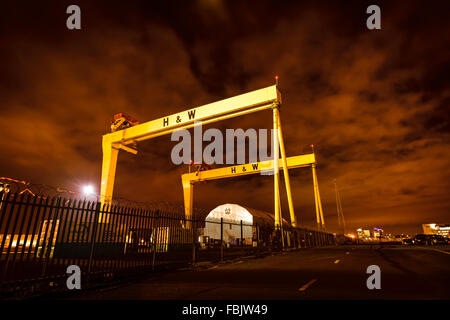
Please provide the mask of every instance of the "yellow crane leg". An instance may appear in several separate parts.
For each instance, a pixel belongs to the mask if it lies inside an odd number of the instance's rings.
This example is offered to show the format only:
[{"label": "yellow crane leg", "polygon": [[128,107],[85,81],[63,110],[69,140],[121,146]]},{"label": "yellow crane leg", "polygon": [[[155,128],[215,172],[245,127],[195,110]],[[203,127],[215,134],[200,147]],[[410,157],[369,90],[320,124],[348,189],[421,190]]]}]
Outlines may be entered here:
[{"label": "yellow crane leg", "polygon": [[316,212],[317,226],[319,230],[325,230],[325,224],[323,215],[323,211],[321,201],[319,188],[318,183],[316,168],[316,164],[312,164],[312,171],[314,188],[314,192],[315,204]]},{"label": "yellow crane leg", "polygon": [[[113,192],[115,176],[117,161],[118,157],[119,149],[114,147],[108,139],[104,139],[102,147],[103,147],[103,157],[102,170],[101,189],[100,196],[101,208],[103,209],[106,205],[110,205],[111,203]],[[100,212],[99,219],[100,223],[102,218]]]},{"label": "yellow crane leg", "polygon": [[[273,170],[273,160],[266,160],[266,161],[223,167],[203,171],[199,171],[182,174],[182,181],[188,181],[192,183],[196,183],[202,181],[207,181],[219,179],[236,177],[246,175],[255,174],[259,174],[264,171]],[[315,161],[315,157],[314,153],[309,154],[287,157],[287,165],[288,169],[293,169],[311,166]],[[279,167],[283,169],[282,159],[279,162]]]},{"label": "yellow crane leg", "polygon": [[314,163],[312,166],[313,185],[314,191],[314,197],[316,214],[317,228],[319,230],[321,230],[321,221],[319,205],[318,190],[317,183],[316,168]]},{"label": "yellow crane leg", "polygon": [[[323,231],[326,231],[325,223],[324,218],[322,206],[320,195],[319,187],[317,185],[317,194],[319,206],[319,210],[320,214],[322,227]],[[317,177],[316,178],[317,180]]]},{"label": "yellow crane leg", "polygon": [[279,140],[281,152],[283,171],[285,183],[289,208],[291,223],[292,226],[295,227],[297,226],[296,216],[295,215],[292,196],[291,189],[290,181],[288,172],[288,168],[286,155],[284,141],[282,133],[282,129],[281,124],[279,112],[278,107],[275,112],[277,113],[278,125]]},{"label": "yellow crane leg", "polygon": [[189,181],[182,181],[183,185],[184,202],[185,212],[186,225],[186,229],[190,229],[191,227],[191,221],[193,217],[193,184]]},{"label": "yellow crane leg", "polygon": [[279,229],[282,222],[280,212],[280,208],[279,185],[279,155],[278,120],[278,106],[273,106],[273,130],[274,134],[273,145],[274,159],[273,163],[274,185],[274,209],[275,229]]}]

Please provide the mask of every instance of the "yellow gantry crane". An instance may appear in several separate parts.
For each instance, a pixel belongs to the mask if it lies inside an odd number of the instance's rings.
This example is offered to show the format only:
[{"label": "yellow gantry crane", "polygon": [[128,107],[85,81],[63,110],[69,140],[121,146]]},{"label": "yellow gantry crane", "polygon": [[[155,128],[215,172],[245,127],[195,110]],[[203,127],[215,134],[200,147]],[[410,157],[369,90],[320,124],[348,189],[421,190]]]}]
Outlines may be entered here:
[{"label": "yellow gantry crane", "polygon": [[[274,181],[274,201],[275,227],[279,227],[280,215],[279,186],[279,151],[281,151],[281,164],[284,174],[292,226],[297,226],[291,192],[283,138],[281,128],[279,109],[282,102],[281,94],[276,84],[268,87],[197,107],[178,113],[140,124],[129,127],[104,135],[102,143],[103,155],[101,184],[100,201],[102,205],[111,203],[113,193],[118,153],[120,149],[137,155],[137,151],[134,147],[138,141],[148,140],[162,135],[169,134],[176,130],[192,128],[197,125],[211,123],[264,110],[273,110],[273,125],[274,133],[278,138],[273,138],[274,159],[273,163]],[[191,215],[185,218],[190,219]]]},{"label": "yellow gantry crane", "polygon": [[[201,171],[186,173],[181,176],[183,189],[185,213],[186,216],[192,216],[193,206],[193,200],[194,184],[199,182],[234,177],[253,174],[259,174],[266,170],[270,170],[274,167],[272,159],[267,161],[258,162],[247,164],[230,166]],[[311,166],[312,168],[313,182],[317,224],[319,230],[325,230],[325,226],[316,170],[316,166],[315,153],[300,155],[286,158],[286,166],[288,169],[292,169]],[[279,162],[279,166],[284,167],[280,158]]]}]

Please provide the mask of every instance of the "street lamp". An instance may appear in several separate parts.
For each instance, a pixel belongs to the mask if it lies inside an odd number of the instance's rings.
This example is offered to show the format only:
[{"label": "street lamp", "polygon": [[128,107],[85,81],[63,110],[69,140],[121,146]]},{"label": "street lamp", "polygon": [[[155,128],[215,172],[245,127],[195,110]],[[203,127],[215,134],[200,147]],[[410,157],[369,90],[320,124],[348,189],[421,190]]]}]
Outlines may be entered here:
[{"label": "street lamp", "polygon": [[82,191],[85,196],[86,197],[90,196],[95,195],[94,187],[91,185],[87,185],[85,186],[84,186]]},{"label": "street lamp", "polygon": [[1,196],[0,207],[0,213],[1,211],[6,194],[10,191],[10,186],[11,185],[0,182],[0,192]]}]

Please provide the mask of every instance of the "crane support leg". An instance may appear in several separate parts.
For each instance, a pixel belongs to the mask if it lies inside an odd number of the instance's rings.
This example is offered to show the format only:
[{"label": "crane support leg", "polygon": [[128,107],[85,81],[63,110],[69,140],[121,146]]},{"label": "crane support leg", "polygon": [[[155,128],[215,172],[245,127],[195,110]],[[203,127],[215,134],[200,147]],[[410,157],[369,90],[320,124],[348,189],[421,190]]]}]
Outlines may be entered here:
[{"label": "crane support leg", "polygon": [[315,202],[316,214],[317,224],[318,230],[325,230],[325,224],[324,220],[322,207],[319,189],[317,175],[316,170],[316,166],[314,163],[312,166],[312,170],[314,189],[314,194]]},{"label": "crane support leg", "polygon": [[183,185],[184,203],[185,210],[186,228],[189,229],[191,225],[191,221],[193,217],[193,184],[189,181],[183,181]]},{"label": "crane support leg", "polygon": [[290,181],[289,177],[287,161],[284,142],[282,131],[280,118],[279,111],[277,108],[276,110],[278,122],[278,133],[282,160],[284,177],[288,202],[289,210],[290,214],[291,224],[294,227],[298,226],[297,225],[296,217],[295,215],[292,196],[291,189]]},{"label": "crane support leg", "polygon": [[314,166],[312,167],[313,183],[314,195],[315,207],[316,215],[317,229],[320,230],[321,228],[321,221],[319,208],[319,204],[317,195],[317,191],[316,184],[317,184],[315,172],[315,168]]},{"label": "crane support leg", "polygon": [[103,157],[102,172],[101,191],[101,195],[100,200],[102,204],[110,204],[112,199],[114,184],[116,168],[118,156],[119,149],[112,146],[111,144],[106,142],[107,143],[103,143]]},{"label": "crane support leg", "polygon": [[[110,142],[103,140],[103,153],[102,174],[100,200],[102,207],[105,205],[110,205],[111,203],[113,192],[115,176],[117,162],[119,149],[114,147]],[[101,215],[99,218],[101,222]]]},{"label": "crane support leg", "polygon": [[317,196],[319,205],[319,209],[321,220],[322,227],[323,231],[326,231],[325,223],[323,213],[322,205],[321,201],[319,188],[317,186]]},{"label": "crane support leg", "polygon": [[282,222],[280,212],[280,208],[279,185],[279,154],[278,121],[278,106],[273,107],[273,130],[274,134],[273,145],[274,159],[273,163],[274,185],[274,207],[275,229],[279,229]]}]

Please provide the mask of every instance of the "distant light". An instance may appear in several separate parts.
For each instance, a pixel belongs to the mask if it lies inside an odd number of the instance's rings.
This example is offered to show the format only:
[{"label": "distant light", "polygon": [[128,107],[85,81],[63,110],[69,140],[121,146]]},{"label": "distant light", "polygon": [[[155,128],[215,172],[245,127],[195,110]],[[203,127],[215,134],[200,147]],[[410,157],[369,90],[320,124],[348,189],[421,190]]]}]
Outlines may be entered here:
[{"label": "distant light", "polygon": [[83,194],[87,196],[93,195],[95,194],[94,187],[91,185],[87,185],[83,187]]}]

